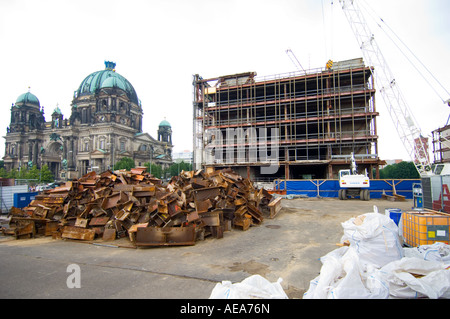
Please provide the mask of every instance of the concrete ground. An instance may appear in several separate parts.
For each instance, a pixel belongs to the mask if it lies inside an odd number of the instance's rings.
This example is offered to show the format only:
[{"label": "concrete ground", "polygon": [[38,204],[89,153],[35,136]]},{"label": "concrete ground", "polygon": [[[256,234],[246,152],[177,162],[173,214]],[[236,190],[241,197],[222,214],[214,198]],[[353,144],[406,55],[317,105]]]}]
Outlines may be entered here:
[{"label": "concrete ground", "polygon": [[[247,231],[233,230],[225,233],[222,239],[207,238],[193,246],[145,248],[118,248],[117,245],[129,243],[127,238],[106,243],[99,240],[94,244],[62,240],[55,240],[50,237],[16,240],[10,237],[0,239],[0,298],[62,298],[66,299],[81,298],[157,298],[204,299],[209,297],[216,283],[223,281],[239,282],[254,274],[258,274],[273,282],[279,278],[283,279],[282,285],[289,298],[301,298],[311,282],[319,273],[322,265],[319,258],[335,249],[343,234],[341,223],[353,217],[373,211],[374,204],[382,214],[388,208],[412,209],[412,201],[392,202],[381,200],[362,201],[358,200],[341,201],[337,199],[283,199],[283,208],[274,219],[266,218],[261,225],[252,227]],[[80,268],[80,288],[69,289],[66,282],[72,278],[67,266],[77,264]]]}]

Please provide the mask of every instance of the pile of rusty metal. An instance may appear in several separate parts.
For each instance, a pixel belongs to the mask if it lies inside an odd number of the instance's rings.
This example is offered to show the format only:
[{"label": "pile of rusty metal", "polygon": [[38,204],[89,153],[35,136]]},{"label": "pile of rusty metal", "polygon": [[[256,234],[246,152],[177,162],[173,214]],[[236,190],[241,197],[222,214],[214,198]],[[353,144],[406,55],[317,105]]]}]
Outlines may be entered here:
[{"label": "pile of rusty metal", "polygon": [[216,170],[182,171],[180,175],[174,177],[165,185],[142,168],[136,168],[129,171],[107,171],[97,175],[94,171],[77,180],[69,181],[63,186],[41,193],[24,209],[12,208],[10,213],[11,219],[10,228],[4,229],[4,233],[14,235],[18,238],[37,234],[69,239],[88,240],[100,239],[108,241],[126,237],[136,246],[194,245],[196,241],[206,237],[223,238],[223,232],[235,228],[246,230],[252,225],[262,224],[265,215],[273,218],[281,208],[280,198],[275,199],[265,189],[256,189],[249,180],[243,178],[230,169]]}]

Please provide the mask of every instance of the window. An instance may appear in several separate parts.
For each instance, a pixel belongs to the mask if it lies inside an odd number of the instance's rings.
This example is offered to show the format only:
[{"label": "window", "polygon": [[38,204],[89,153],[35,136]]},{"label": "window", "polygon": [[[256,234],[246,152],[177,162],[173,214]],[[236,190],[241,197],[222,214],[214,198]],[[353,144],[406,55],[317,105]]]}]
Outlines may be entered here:
[{"label": "window", "polygon": [[125,151],[125,141],[121,140],[123,141],[120,141],[120,151],[123,152]]},{"label": "window", "polygon": [[105,141],[106,140],[102,139],[101,138],[99,148],[103,150],[105,149]]}]

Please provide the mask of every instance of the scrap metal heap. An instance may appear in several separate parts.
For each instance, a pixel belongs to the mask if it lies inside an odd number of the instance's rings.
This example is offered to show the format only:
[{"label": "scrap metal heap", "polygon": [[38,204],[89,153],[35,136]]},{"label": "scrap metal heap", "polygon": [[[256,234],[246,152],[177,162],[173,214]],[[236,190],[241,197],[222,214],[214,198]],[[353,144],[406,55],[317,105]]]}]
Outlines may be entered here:
[{"label": "scrap metal heap", "polygon": [[112,172],[108,171],[98,175],[94,172],[89,173],[79,179],[68,182],[63,186],[42,192],[24,209],[12,208],[10,214],[11,218],[9,229],[3,229],[4,233],[14,235],[18,238],[27,235],[32,237],[37,234],[62,238],[93,241],[96,237],[108,241],[128,236],[131,242],[136,246],[192,245],[210,235],[216,238],[223,238],[223,232],[235,228],[246,230],[252,225],[262,224],[265,214],[273,218],[282,206],[279,197],[275,200],[265,189],[256,189],[249,180],[243,178],[230,169],[200,171],[182,171],[179,176],[175,176],[165,185],[142,168],[135,168],[130,171],[122,170]]}]

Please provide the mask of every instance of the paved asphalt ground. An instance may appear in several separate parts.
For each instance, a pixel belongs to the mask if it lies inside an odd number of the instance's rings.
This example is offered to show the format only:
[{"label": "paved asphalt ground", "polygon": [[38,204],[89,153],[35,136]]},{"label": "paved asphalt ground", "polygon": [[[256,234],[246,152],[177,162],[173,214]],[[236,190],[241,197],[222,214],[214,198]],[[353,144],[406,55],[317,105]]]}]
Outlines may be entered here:
[{"label": "paved asphalt ground", "polygon": [[[208,299],[215,284],[224,280],[239,282],[254,274],[258,274],[273,282],[279,278],[283,279],[282,285],[289,298],[302,298],[303,294],[309,287],[309,282],[319,274],[322,265],[319,258],[335,249],[343,234],[341,223],[352,217],[373,211],[374,204],[382,214],[386,208],[412,209],[412,201],[400,202],[391,202],[383,200],[372,200],[368,202],[357,200],[342,201],[335,199],[299,199],[283,200],[283,208],[274,220],[266,218],[261,225],[252,227],[247,231],[233,230],[225,233],[222,239],[207,238],[193,246],[145,248],[126,248],[106,245],[128,244],[128,238],[105,243],[98,239],[95,244],[61,240],[55,240],[50,237],[16,240],[11,237],[0,237],[0,299],[45,299],[49,298],[64,299],[95,299],[99,298],[114,299],[156,298],[161,299]],[[72,274],[66,270],[71,263],[80,266],[80,288],[68,288],[67,281]]]}]

